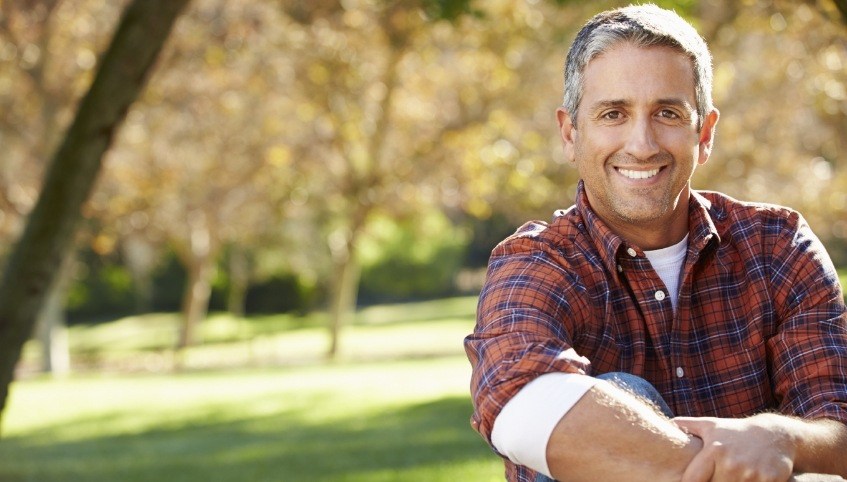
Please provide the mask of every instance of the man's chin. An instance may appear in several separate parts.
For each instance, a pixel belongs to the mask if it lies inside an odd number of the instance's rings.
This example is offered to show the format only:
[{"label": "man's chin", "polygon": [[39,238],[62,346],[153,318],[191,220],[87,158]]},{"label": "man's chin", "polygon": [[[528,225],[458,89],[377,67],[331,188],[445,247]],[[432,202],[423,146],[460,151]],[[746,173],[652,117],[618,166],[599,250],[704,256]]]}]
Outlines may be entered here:
[{"label": "man's chin", "polygon": [[619,219],[629,224],[635,225],[655,223],[665,217],[669,211],[668,207],[646,206],[629,206],[624,209],[616,209],[615,213]]}]

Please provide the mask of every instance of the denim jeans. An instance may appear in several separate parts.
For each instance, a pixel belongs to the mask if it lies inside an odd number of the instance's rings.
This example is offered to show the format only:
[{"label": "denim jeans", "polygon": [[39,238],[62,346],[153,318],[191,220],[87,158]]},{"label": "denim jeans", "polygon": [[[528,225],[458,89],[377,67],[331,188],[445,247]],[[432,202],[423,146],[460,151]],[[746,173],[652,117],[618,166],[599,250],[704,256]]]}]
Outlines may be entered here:
[{"label": "denim jeans", "polygon": [[[673,417],[672,411],[656,389],[650,382],[638,376],[623,372],[610,372],[598,376],[595,378],[605,380],[616,385],[620,388],[648,401],[654,405],[664,414],[669,417]],[[542,474],[538,474],[534,482],[555,482],[554,480]]]}]

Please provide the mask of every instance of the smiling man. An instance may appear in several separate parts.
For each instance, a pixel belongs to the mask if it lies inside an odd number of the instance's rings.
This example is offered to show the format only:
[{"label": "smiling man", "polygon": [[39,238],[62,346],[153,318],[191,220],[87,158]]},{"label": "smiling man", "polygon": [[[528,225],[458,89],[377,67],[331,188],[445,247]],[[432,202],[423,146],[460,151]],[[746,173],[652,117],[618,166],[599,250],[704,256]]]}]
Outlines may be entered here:
[{"label": "smiling man", "polygon": [[508,481],[741,481],[787,481],[804,472],[847,476],[847,313],[834,268],[826,252],[801,215],[785,207],[738,201],[720,193],[692,191],[689,183],[696,168],[709,160],[719,114],[711,100],[711,57],[701,36],[675,13],[647,4],[597,14],[579,33],[566,59],[564,104],[557,112],[565,156],[581,175],[574,207],[556,213],[551,223],[529,222],[494,249],[478,309],[476,329],[464,342],[473,368],[474,426],[505,459]]}]

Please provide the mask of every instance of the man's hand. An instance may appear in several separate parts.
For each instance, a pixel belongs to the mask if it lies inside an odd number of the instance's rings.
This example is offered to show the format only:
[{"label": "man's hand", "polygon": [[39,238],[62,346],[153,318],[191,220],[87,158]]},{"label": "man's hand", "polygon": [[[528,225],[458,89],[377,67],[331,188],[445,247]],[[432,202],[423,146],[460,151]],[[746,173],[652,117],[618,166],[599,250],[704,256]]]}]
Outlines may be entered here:
[{"label": "man's hand", "polygon": [[768,482],[785,482],[791,480],[797,449],[795,437],[772,415],[764,414],[742,419],[676,417],[672,420],[684,431],[703,440],[703,448],[693,459],[683,474],[682,482],[724,482],[745,481]]}]

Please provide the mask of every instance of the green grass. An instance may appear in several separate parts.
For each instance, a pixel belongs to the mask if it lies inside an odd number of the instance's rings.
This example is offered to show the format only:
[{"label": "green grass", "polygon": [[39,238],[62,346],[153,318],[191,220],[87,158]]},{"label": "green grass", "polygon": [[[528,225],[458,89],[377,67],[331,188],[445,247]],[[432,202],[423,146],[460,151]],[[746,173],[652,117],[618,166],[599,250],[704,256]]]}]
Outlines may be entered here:
[{"label": "green grass", "polygon": [[[303,317],[289,315],[258,316],[244,320],[225,313],[212,314],[201,326],[203,344],[184,350],[176,360],[172,347],[176,344],[179,315],[171,313],[127,317],[105,324],[73,326],[70,330],[69,339],[76,369],[87,371],[168,371],[178,365],[190,369],[201,369],[312,364],[322,362],[328,347],[327,323],[326,314],[318,313]],[[461,339],[472,330],[476,299],[472,296],[425,302],[367,307],[359,312],[349,327],[344,327],[338,359],[342,362],[438,357],[462,353]],[[26,346],[21,371],[30,373],[38,367],[39,349],[37,343],[31,342]]]},{"label": "green grass", "polygon": [[[297,360],[298,355],[317,360],[325,347],[326,335],[316,320],[288,320],[282,317],[243,321],[220,316],[204,327],[205,337],[216,341],[186,356],[186,369],[180,373],[156,372],[161,366],[151,362],[152,370],[141,370],[132,357],[164,356],[168,316],[151,317],[149,327],[140,319],[125,319],[103,326],[74,328],[70,331],[72,347],[97,351],[103,368],[113,359],[132,366],[130,372],[104,369],[55,380],[35,376],[15,382],[4,418],[4,437],[0,444],[0,481],[101,481],[496,481],[502,480],[502,464],[468,425],[471,408],[467,390],[471,370],[462,352],[461,338],[472,329],[473,300],[459,299],[424,304],[375,307],[364,311],[345,333],[341,363],[322,363]],[[235,369],[209,360],[251,350],[234,361]],[[252,330],[263,331],[261,344],[244,334]],[[279,332],[262,325],[281,326]],[[114,350],[97,345],[109,342]]]}]

